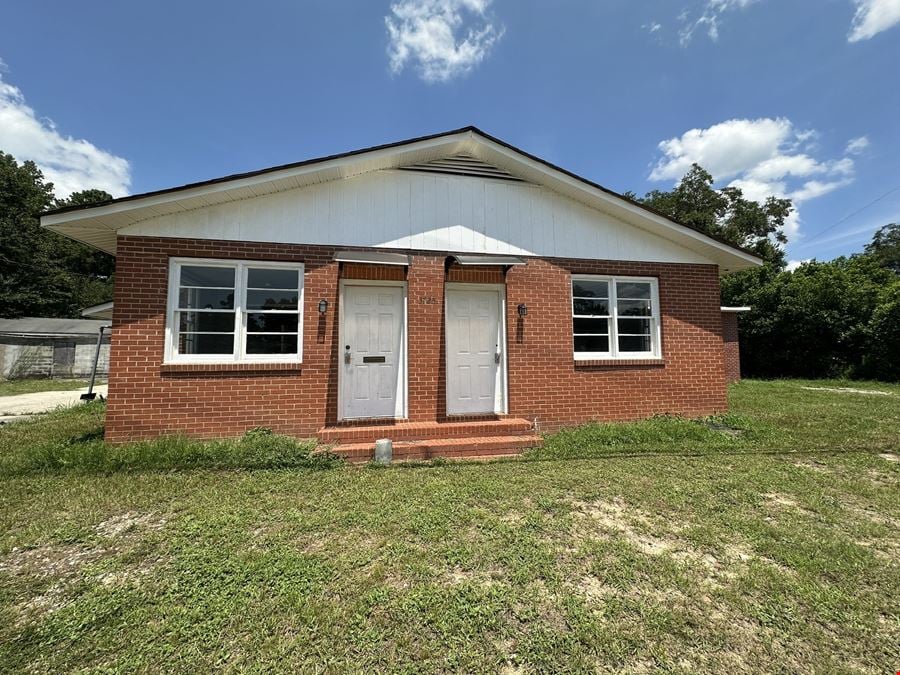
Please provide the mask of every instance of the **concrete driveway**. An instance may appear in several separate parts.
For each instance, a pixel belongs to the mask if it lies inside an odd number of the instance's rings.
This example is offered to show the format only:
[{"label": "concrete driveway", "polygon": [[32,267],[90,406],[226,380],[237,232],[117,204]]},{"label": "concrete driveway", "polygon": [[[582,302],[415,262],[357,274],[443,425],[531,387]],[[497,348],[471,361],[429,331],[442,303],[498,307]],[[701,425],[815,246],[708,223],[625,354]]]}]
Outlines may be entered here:
[{"label": "concrete driveway", "polygon": [[[13,421],[19,418],[50,411],[62,406],[71,406],[81,403],[80,395],[87,392],[87,387],[82,389],[66,391],[49,391],[0,397],[0,421]],[[98,385],[93,388],[96,394],[106,397],[108,389],[107,385]]]}]

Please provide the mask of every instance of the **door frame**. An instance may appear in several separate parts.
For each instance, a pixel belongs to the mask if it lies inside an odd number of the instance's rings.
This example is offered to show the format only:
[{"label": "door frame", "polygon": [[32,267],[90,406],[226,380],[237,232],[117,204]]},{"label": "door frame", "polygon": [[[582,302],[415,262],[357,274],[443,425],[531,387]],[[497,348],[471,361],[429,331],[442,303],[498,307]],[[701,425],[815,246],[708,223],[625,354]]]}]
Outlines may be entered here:
[{"label": "door frame", "polygon": [[[484,415],[504,415],[508,413],[508,356],[506,284],[452,282],[446,282],[445,287],[443,328],[445,341],[445,356],[443,365],[445,373],[445,414],[449,417],[460,417]],[[449,351],[447,343],[448,297],[448,292],[453,290],[472,291],[495,291],[498,296],[500,339],[502,350],[500,364],[500,384],[501,406],[495,405],[494,412],[476,413],[450,413],[449,408],[450,399],[449,356]]]},{"label": "door frame", "polygon": [[[337,364],[338,368],[337,421],[352,420],[377,419],[404,419],[408,417],[408,286],[406,281],[363,280],[351,279],[339,279]],[[369,287],[386,286],[401,287],[402,293],[401,343],[400,349],[401,353],[398,358],[398,389],[394,415],[375,417],[344,417],[344,387],[345,381],[343,357],[343,347],[345,343],[345,290],[346,286],[362,286]]]}]

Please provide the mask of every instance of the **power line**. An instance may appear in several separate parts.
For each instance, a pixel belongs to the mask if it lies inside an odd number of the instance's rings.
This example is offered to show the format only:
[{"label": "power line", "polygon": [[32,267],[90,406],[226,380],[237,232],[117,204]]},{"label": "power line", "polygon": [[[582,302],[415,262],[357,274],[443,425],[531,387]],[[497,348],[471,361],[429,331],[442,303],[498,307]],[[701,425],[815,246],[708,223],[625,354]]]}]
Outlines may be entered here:
[{"label": "power line", "polygon": [[[62,267],[55,267],[56,270],[67,274],[80,277],[91,280],[103,281],[109,279],[109,276],[93,275],[66,269]],[[41,272],[46,272],[51,270],[47,267],[43,267],[20,261],[12,260],[0,254],[0,261],[14,265],[29,268]]]},{"label": "power line", "polygon": [[887,197],[895,192],[900,191],[900,186],[897,186],[861,207],[855,211],[849,214],[833,224],[818,232],[801,243],[805,246],[811,242],[860,213],[871,206]]}]

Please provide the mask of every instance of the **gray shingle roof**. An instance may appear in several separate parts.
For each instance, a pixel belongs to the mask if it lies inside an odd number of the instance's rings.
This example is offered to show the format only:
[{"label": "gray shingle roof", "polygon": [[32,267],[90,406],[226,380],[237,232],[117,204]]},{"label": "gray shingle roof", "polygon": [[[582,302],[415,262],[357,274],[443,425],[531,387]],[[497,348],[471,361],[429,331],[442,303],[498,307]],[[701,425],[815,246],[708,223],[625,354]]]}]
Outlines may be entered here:
[{"label": "gray shingle roof", "polygon": [[99,320],[77,319],[43,318],[22,318],[18,319],[0,319],[0,334],[9,335],[29,335],[42,336],[65,335],[97,335],[101,326],[109,325],[109,321]]}]

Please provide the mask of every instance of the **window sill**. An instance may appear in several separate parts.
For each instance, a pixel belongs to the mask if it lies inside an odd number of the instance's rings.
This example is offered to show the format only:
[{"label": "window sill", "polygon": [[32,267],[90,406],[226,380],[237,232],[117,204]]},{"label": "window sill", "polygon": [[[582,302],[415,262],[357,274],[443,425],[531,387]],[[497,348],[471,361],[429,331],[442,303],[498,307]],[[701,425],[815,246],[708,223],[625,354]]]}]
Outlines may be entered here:
[{"label": "window sill", "polygon": [[619,367],[625,367],[646,366],[663,367],[667,364],[664,358],[647,358],[625,359],[619,358],[611,359],[575,359],[574,364],[576,368],[591,367],[589,368],[606,367],[614,368]]},{"label": "window sill", "polygon": [[199,374],[216,373],[245,373],[268,372],[298,372],[302,370],[302,362],[259,362],[255,363],[245,362],[230,362],[226,363],[169,363],[160,365],[160,374],[188,374],[195,373]]}]

